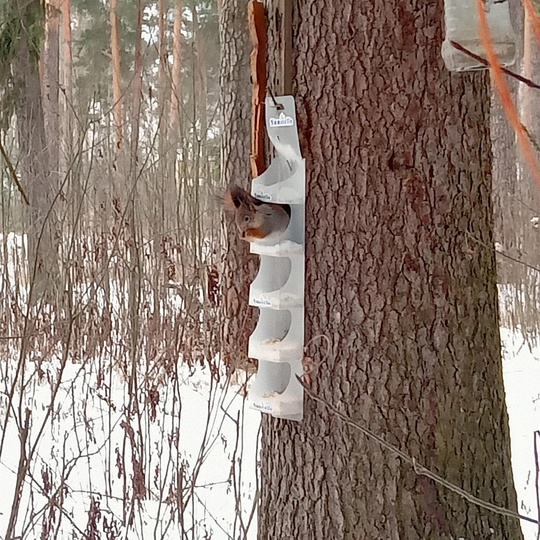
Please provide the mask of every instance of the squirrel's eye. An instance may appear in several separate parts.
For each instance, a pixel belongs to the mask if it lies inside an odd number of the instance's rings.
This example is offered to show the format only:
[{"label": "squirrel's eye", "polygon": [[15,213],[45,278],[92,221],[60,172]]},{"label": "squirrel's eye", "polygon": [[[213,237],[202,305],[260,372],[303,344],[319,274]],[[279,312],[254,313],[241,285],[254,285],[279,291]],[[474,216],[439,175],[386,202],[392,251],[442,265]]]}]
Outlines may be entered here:
[{"label": "squirrel's eye", "polygon": [[246,215],[244,218],[245,223],[246,222],[249,222],[250,221],[250,217]]}]

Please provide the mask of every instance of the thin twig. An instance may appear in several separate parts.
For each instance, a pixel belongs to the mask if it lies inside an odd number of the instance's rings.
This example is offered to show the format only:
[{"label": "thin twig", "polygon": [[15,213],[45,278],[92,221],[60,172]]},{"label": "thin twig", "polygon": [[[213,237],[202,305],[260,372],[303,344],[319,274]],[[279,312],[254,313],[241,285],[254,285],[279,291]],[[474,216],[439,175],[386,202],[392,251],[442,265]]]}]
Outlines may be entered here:
[{"label": "thin twig", "polygon": [[[487,67],[492,67],[488,60],[474,53],[466,48],[462,45],[454,41],[450,41],[450,43],[453,47],[476,60],[482,64]],[[530,87],[536,89],[540,89],[540,85],[529,79],[522,76],[517,73],[506,68],[501,66],[501,70],[506,74],[516,79]]]},{"label": "thin twig", "polygon": [[0,137],[0,151],[6,163],[13,180],[23,199],[26,204],[31,205],[28,198],[17,176],[16,171],[6,151]]},{"label": "thin twig", "polygon": [[522,265],[536,272],[540,273],[540,269],[536,267],[517,258],[511,256],[499,250],[495,250],[496,253],[512,261]]},{"label": "thin twig", "polygon": [[[512,261],[522,265],[536,272],[540,273],[540,268],[530,264],[520,259],[513,257],[502,251],[495,249],[495,253],[504,257]],[[490,246],[476,237],[470,233],[467,233],[468,238],[469,238],[480,245],[489,249],[493,249],[493,246]]]},{"label": "thin twig", "polygon": [[531,135],[529,131],[525,125],[523,125],[523,128],[531,144],[534,148],[536,151],[536,152],[540,154],[540,147],[536,139]]}]

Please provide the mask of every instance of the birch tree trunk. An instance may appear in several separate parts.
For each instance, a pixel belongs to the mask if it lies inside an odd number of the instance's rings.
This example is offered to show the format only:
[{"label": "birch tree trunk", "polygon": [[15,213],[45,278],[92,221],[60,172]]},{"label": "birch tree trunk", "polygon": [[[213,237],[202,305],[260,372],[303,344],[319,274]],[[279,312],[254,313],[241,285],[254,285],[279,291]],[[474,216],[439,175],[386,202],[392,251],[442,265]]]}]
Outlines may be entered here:
[{"label": "birch tree trunk", "polygon": [[[501,365],[492,223],[488,73],[451,74],[444,69],[440,53],[443,31],[443,4],[407,0],[400,3],[300,0],[293,7],[293,82],[307,166],[306,349],[317,367],[312,390],[347,415],[433,471],[484,500],[516,510]],[[304,423],[283,421],[264,415],[262,441],[262,489],[259,518],[259,538],[396,540],[470,538],[522,539],[519,522],[479,508],[458,495],[415,473],[413,468],[331,415],[325,406],[306,399]],[[270,51],[280,49],[274,22],[281,20],[277,0],[269,0]]]}]

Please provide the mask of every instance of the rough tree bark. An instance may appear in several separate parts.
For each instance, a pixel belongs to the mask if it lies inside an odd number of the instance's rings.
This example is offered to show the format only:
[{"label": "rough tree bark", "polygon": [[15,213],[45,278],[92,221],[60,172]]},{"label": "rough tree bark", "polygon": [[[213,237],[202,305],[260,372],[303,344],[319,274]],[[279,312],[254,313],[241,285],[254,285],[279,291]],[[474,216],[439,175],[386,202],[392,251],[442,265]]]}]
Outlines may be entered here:
[{"label": "rough tree bark", "polygon": [[[307,163],[307,211],[306,302],[307,350],[317,367],[312,389],[352,418],[437,473],[483,499],[516,510],[516,501],[511,470],[509,436],[501,368],[491,202],[491,153],[489,135],[489,81],[487,73],[451,74],[445,71],[440,54],[443,31],[443,3],[407,0],[397,3],[376,0],[372,2],[300,0],[293,5],[293,83]],[[522,538],[519,523],[475,506],[429,480],[361,434],[344,425],[323,406],[306,399],[303,424],[264,417],[262,441],[262,489],[259,518],[259,539],[379,539]],[[278,62],[277,0],[267,0],[272,37],[268,48],[277,52],[268,64]],[[320,336],[327,336],[330,347],[322,346]]]},{"label": "rough tree bark", "polygon": [[59,298],[55,291],[59,284],[58,251],[58,228],[53,203],[56,192],[55,186],[51,181],[48,146],[46,137],[39,71],[40,37],[44,20],[40,0],[13,0],[12,6],[17,15],[20,26],[12,63],[12,69],[14,85],[18,92],[15,108],[17,123],[22,186],[27,192],[30,203],[28,211],[28,244],[29,278],[32,285],[31,303],[43,299],[53,303]]},{"label": "rough tree bark", "polygon": [[[221,145],[221,173],[223,184],[236,183],[249,190],[250,168],[250,132],[251,102],[249,57],[251,49],[246,2],[242,0],[223,0],[219,6],[220,22],[221,66],[220,72],[222,140]],[[250,255],[247,243],[241,240],[232,223],[228,221],[224,236],[225,245],[220,266],[222,298],[222,359],[233,368],[246,365],[248,340],[255,326],[255,310],[248,305],[249,285],[256,275],[257,258]]]}]

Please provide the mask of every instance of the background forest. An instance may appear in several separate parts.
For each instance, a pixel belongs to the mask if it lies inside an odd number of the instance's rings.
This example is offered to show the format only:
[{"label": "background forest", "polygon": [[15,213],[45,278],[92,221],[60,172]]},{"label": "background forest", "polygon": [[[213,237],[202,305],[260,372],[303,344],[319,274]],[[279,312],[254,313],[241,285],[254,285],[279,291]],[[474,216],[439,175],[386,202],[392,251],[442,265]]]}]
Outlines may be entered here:
[{"label": "background forest", "polygon": [[[200,492],[217,482],[230,492],[238,483],[232,457],[219,479],[204,470],[206,457],[217,444],[224,456],[241,455],[238,411],[231,416],[225,369],[218,366],[219,333],[214,331],[218,307],[217,270],[221,212],[215,201],[219,179],[219,62],[218,13],[215,1],[201,2],[60,0],[46,3],[23,0],[0,3],[1,266],[0,271],[1,424],[0,455],[11,501],[1,508],[1,538],[11,538],[16,529],[25,538],[118,538],[126,524],[141,537],[166,538],[173,522],[186,538],[202,538],[215,524]],[[163,502],[151,507],[158,524],[144,525],[140,511],[148,499]],[[204,427],[185,443],[191,425]],[[239,503],[231,499],[229,514]]]},{"label": "background forest", "polygon": [[[9,496],[0,507],[0,538],[167,538],[246,538],[252,533],[257,489],[256,444],[259,414],[244,410],[240,376],[219,361],[223,326],[220,282],[225,258],[223,221],[217,198],[228,163],[221,163],[222,129],[220,109],[231,105],[220,97],[220,89],[237,62],[246,67],[246,55],[236,59],[229,48],[220,61],[220,19],[225,20],[220,0],[109,0],[3,0],[0,4],[0,302],[0,467]],[[502,326],[520,330],[531,348],[538,337],[540,192],[522,161],[504,111],[494,93],[492,120],[497,242]],[[538,91],[510,82],[532,140],[540,138]],[[540,81],[540,57],[529,25],[517,28],[524,39],[517,70],[530,79]],[[208,460],[217,450],[222,457],[218,470]],[[249,145],[240,138],[234,145]]]}]

